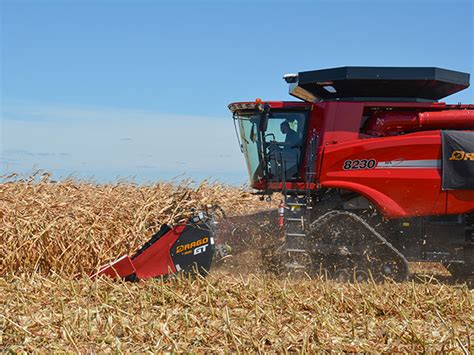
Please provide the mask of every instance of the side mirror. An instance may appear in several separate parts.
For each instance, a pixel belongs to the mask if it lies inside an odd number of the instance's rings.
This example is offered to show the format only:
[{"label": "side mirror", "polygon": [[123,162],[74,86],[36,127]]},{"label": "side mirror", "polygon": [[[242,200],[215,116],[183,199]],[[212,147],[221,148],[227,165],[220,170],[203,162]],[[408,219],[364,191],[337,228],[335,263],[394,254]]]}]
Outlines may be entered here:
[{"label": "side mirror", "polygon": [[264,104],[262,108],[259,108],[261,113],[260,114],[261,118],[260,119],[259,129],[261,132],[265,132],[267,130],[269,117],[270,117],[270,107],[268,104]]},{"label": "side mirror", "polygon": [[254,144],[257,140],[257,135],[255,131],[255,129],[256,125],[254,124],[253,123],[250,134],[250,139]]}]

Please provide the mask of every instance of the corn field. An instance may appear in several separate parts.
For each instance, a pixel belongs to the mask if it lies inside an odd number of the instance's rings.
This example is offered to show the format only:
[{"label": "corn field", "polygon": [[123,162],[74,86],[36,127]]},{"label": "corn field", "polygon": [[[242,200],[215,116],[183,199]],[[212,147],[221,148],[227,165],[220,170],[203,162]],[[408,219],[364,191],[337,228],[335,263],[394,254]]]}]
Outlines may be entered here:
[{"label": "corn field", "polygon": [[235,255],[230,267],[217,267],[206,277],[178,277],[129,283],[102,278],[92,281],[87,276],[99,266],[139,247],[164,223],[175,223],[186,218],[192,209],[201,209],[217,203],[231,216],[241,216],[275,207],[250,194],[247,189],[206,182],[196,185],[189,181],[138,185],[127,181],[107,184],[72,179],[56,182],[47,172],[26,178],[14,175],[3,177],[0,186],[0,351],[145,352],[165,351],[216,352],[311,352],[322,350],[357,352],[392,352],[435,351],[467,353],[473,350],[474,292],[465,284],[452,284],[445,269],[439,265],[412,265],[413,279],[402,283],[386,282],[340,283],[322,278],[285,278],[261,272],[247,253]]}]

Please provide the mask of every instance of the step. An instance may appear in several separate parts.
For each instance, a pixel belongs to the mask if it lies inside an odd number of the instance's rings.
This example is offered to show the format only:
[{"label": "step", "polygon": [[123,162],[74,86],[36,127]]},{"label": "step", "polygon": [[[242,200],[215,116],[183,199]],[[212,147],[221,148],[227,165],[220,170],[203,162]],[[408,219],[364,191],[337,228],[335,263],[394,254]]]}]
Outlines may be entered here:
[{"label": "step", "polygon": [[297,249],[293,248],[289,248],[284,250],[287,252],[291,252],[302,253],[306,253],[308,252],[304,249]]},{"label": "step", "polygon": [[306,237],[306,234],[300,233],[286,233],[286,236],[293,237]]},{"label": "step", "polygon": [[286,221],[290,221],[301,222],[303,222],[304,224],[305,220],[303,216],[300,218],[285,218]]},{"label": "step", "polygon": [[305,210],[288,210],[290,211],[285,211],[285,219],[290,221],[292,220],[296,220],[301,221],[302,218],[304,220],[305,214],[306,216]]},{"label": "step", "polygon": [[306,203],[291,202],[287,202],[286,205],[291,206],[306,206]]}]

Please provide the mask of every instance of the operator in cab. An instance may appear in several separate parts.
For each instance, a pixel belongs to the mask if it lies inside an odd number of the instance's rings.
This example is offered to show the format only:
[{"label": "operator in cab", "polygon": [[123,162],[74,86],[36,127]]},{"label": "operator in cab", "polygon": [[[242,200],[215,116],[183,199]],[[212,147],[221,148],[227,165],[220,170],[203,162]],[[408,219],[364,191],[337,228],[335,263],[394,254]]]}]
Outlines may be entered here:
[{"label": "operator in cab", "polygon": [[290,149],[295,148],[300,144],[300,140],[299,136],[290,126],[288,121],[285,121],[281,123],[280,128],[281,132],[286,135],[284,144],[283,142],[281,144],[285,150],[285,148]]},{"label": "operator in cab", "polygon": [[288,121],[281,122],[280,128],[281,132],[285,135],[285,141],[279,144],[282,146],[282,158],[285,162],[286,170],[286,179],[298,178],[298,163],[300,155],[300,147],[301,141],[299,136],[297,132],[292,129]]}]

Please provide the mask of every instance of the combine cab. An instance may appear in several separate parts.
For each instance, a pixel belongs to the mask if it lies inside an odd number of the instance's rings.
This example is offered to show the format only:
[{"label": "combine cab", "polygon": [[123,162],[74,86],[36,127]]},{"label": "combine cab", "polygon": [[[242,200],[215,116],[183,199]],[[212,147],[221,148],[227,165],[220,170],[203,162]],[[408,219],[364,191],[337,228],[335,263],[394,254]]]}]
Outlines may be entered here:
[{"label": "combine cab", "polygon": [[238,132],[239,141],[246,160],[251,186],[263,195],[279,192],[283,194],[285,242],[277,250],[285,270],[323,271],[338,279],[365,279],[371,275],[378,280],[388,277],[398,280],[407,279],[409,261],[434,261],[443,263],[456,279],[470,277],[474,269],[474,105],[449,105],[437,100],[469,87],[469,74],[436,68],[350,67],[302,72],[283,76],[290,87],[290,94],[302,100],[297,102],[242,102],[229,104]]}]

